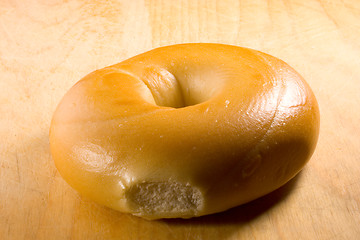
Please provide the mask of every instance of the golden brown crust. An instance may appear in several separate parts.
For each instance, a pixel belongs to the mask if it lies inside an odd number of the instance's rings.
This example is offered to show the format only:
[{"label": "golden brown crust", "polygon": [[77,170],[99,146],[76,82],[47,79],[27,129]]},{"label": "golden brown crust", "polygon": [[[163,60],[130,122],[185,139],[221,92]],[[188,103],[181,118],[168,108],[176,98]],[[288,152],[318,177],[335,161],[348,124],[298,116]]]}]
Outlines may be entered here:
[{"label": "golden brown crust", "polygon": [[290,66],[278,59],[257,51],[233,46],[217,44],[182,44],[155,49],[112,66],[93,72],[77,83],[64,97],[53,116],[50,132],[51,151],[57,167],[66,181],[81,193],[102,204],[123,212],[129,212],[146,218],[191,217],[218,212],[245,203],[270,192],[284,184],[297,174],[311,157],[315,147],[319,131],[319,111],[315,97],[306,82]]}]

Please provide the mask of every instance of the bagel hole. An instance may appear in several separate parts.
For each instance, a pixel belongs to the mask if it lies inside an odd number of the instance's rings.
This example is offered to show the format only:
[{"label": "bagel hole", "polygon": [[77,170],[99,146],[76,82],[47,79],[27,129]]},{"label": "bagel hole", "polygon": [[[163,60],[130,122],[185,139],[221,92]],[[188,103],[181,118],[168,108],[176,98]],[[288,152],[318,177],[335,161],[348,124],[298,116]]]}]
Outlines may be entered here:
[{"label": "bagel hole", "polygon": [[157,106],[177,108],[181,108],[186,107],[181,88],[181,86],[177,78],[171,73],[165,69],[154,66],[151,66],[144,69],[142,80],[147,87],[150,91],[154,99],[154,101]]},{"label": "bagel hole", "polygon": [[213,79],[220,79],[218,72],[214,71],[201,71],[199,70],[194,73],[194,71],[190,71],[184,69],[171,72],[163,68],[151,66],[146,68],[144,71],[142,80],[148,88],[152,94],[156,105],[164,107],[181,108],[192,106],[205,102],[211,98],[219,88],[220,84]]},{"label": "bagel hole", "polygon": [[200,208],[202,204],[202,195],[199,189],[193,187],[189,184],[184,184],[176,182],[144,182],[133,185],[125,194],[126,198],[131,209],[139,215],[152,215],[168,217],[174,215],[190,216],[195,214]]}]

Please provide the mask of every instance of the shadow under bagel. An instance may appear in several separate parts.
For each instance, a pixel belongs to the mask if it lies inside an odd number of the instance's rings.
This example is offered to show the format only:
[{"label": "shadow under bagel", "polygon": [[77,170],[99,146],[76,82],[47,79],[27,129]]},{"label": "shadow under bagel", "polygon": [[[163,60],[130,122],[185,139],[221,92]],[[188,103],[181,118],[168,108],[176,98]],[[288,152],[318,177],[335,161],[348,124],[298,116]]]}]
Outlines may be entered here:
[{"label": "shadow under bagel", "polygon": [[189,219],[182,219],[178,218],[174,219],[162,219],[157,221],[163,222],[169,225],[170,227],[176,225],[194,226],[195,225],[239,225],[250,224],[254,220],[274,208],[278,205],[282,204],[297,186],[298,182],[302,177],[302,171],[291,180],[281,187],[259,198],[239,206],[230,209],[223,212],[193,218]]}]

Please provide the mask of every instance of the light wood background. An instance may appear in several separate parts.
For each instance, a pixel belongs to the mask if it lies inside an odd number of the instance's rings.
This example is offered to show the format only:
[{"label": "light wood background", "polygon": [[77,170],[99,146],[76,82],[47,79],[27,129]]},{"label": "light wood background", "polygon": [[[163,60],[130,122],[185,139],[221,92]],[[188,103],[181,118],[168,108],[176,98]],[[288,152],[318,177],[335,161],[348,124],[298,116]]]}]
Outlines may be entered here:
[{"label": "light wood background", "polygon": [[[360,239],[360,0],[329,0],[255,1],[211,0],[207,1],[127,0],[40,0],[36,1],[0,0],[0,239],[226,239]],[[321,131],[317,148],[311,160],[299,176],[284,187],[258,200],[223,213],[189,220],[171,220],[149,221],[110,210],[80,196],[64,182],[57,171],[50,156],[48,134],[50,119],[57,104],[66,91],[79,79],[93,70],[113,64],[155,47],[183,42],[214,42],[231,44],[253,48],[276,56],[286,61],[304,76],[315,92],[321,109]]]}]

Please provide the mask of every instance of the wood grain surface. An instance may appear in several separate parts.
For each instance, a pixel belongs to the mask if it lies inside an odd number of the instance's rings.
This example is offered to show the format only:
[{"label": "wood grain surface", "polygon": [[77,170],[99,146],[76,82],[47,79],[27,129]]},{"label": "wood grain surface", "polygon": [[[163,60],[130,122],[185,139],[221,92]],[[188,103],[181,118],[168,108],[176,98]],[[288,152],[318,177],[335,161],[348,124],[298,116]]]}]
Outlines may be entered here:
[{"label": "wood grain surface", "polygon": [[[0,239],[219,239],[360,239],[360,44],[360,0],[335,0],[249,1],[217,0],[202,1],[132,0],[40,0],[36,1],[0,0]],[[321,130],[317,148],[310,162],[296,178],[282,188],[262,198],[223,213],[187,220],[170,220],[148,221],[102,207],[81,196],[66,184],[57,171],[51,158],[49,148],[48,131],[51,117],[57,104],[68,89],[83,76],[94,70],[118,62],[155,47],[184,42],[213,42],[231,44],[253,48],[273,55],[286,61],[304,76],[316,94],[321,109]]]}]

